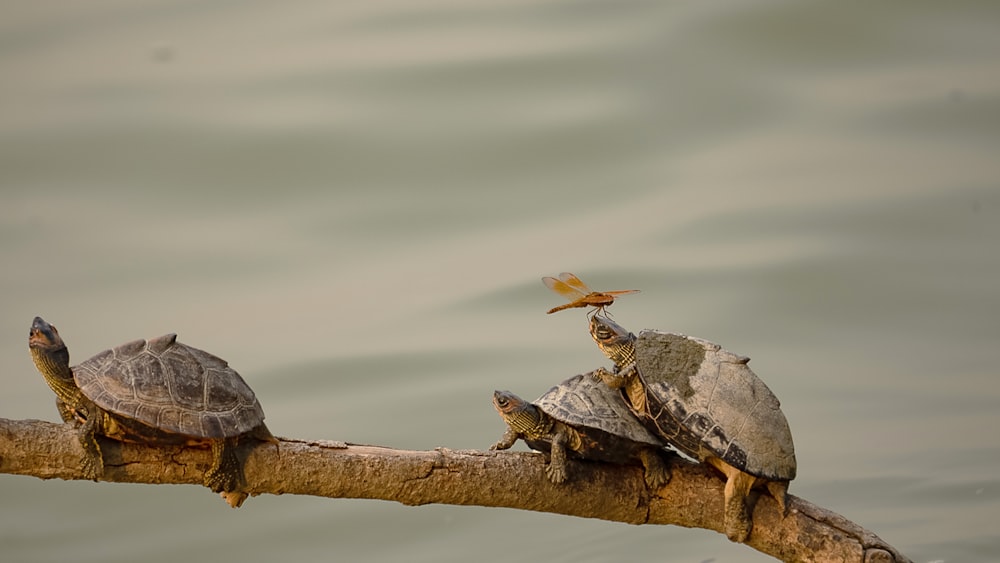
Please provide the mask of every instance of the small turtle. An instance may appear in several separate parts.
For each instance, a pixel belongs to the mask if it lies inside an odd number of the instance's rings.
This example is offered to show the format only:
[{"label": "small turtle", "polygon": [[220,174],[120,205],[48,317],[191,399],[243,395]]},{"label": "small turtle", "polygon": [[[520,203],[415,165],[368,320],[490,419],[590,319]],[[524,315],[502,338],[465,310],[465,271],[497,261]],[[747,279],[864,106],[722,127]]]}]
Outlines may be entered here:
[{"label": "small turtle", "polygon": [[264,413],[253,392],[236,371],[220,358],[176,341],[176,334],[169,334],[149,340],[137,340],[100,353],[76,366],[70,367],[68,350],[55,327],[36,316],[29,332],[29,346],[35,365],[57,397],[56,406],[64,422],[80,423],[80,441],[86,454],[81,468],[87,478],[96,480],[104,474],[104,462],[95,434],[122,441],[166,445],[191,445],[212,447],[213,461],[204,476],[204,485],[223,496],[235,508],[247,497],[241,490],[245,485],[242,465],[237,456],[238,441],[245,438],[278,443],[264,424]]},{"label": "small turtle", "polygon": [[509,427],[491,450],[507,450],[519,439],[523,439],[531,449],[550,453],[550,460],[545,472],[553,483],[563,483],[567,478],[567,453],[576,458],[624,464],[636,460],[641,462],[645,469],[645,479],[650,488],[657,489],[665,485],[670,479],[670,470],[662,456],[668,453],[665,442],[648,431],[622,403],[617,394],[595,378],[593,374],[581,374],[568,379],[548,391],[533,403],[529,403],[508,391],[494,391],[493,405]]},{"label": "small turtle", "polygon": [[788,482],[796,476],[796,463],[791,432],[776,397],[748,366],[749,358],[734,354],[711,342],[683,335],[650,330],[641,331],[638,338],[607,318],[595,316],[590,320],[590,333],[601,350],[615,364],[613,373],[601,368],[594,373],[610,387],[620,389],[625,402],[647,427],[683,453],[714,466],[726,476],[724,515],[726,535],[733,541],[745,542],[752,528],[751,510],[747,497],[752,487],[765,486],[785,514]]}]

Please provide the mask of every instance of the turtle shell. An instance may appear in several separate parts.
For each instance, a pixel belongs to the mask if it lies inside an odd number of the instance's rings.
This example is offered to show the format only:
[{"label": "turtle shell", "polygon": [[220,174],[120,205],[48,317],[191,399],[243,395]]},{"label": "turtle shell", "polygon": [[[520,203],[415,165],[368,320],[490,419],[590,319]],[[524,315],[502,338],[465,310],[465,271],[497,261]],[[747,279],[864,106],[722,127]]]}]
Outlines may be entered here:
[{"label": "turtle shell", "polygon": [[636,362],[645,391],[650,421],[664,438],[685,453],[700,460],[714,456],[747,473],[772,480],[792,480],[796,473],[796,464],[791,433],[777,397],[748,366],[749,358],[734,354],[709,341],[683,335],[644,329],[635,341]]},{"label": "turtle shell", "polygon": [[533,402],[546,414],[583,432],[595,430],[637,443],[663,448],[668,446],[665,441],[648,430],[636,417],[627,406],[617,391],[612,389],[588,373],[574,376],[553,387]]},{"label": "turtle shell", "polygon": [[263,425],[264,413],[253,392],[237,372],[228,366],[227,362],[211,354],[176,341],[176,334],[168,334],[151,340],[137,340],[100,353],[73,368],[73,374],[80,391],[100,408],[126,422],[137,421],[160,432],[204,439],[220,439],[236,437]]}]

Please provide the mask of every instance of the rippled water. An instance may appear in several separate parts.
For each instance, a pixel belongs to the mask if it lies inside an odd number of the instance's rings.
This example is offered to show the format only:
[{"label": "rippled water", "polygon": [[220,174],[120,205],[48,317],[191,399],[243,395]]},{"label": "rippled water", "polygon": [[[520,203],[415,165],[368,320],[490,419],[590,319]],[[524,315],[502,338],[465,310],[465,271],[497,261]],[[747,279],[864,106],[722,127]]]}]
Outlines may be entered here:
[{"label": "rippled water", "polygon": [[[57,419],[52,396],[30,363],[24,340],[33,315],[57,323],[77,362],[113,344],[170,331],[229,360],[255,388],[275,434],[416,448],[487,448],[504,430],[489,398],[497,387],[535,397],[557,381],[606,362],[587,337],[581,311],[544,316],[559,301],[538,278],[571,269],[597,288],[642,288],[613,307],[619,323],[696,334],[753,357],[752,366],[781,399],[796,441],[800,472],[790,491],[870,528],[919,562],[1000,560],[1000,450],[996,348],[1000,335],[1000,157],[1000,9],[992,3],[877,3],[873,4],[585,2],[103,2],[9,5],[0,24],[0,285],[1,417]],[[130,486],[0,476],[0,550],[12,561],[171,561],[217,557],[247,561],[353,559],[388,561],[613,561],[623,557],[678,561],[764,561],[768,559],[713,532],[667,527],[639,527],[519,511],[290,497],[257,497],[235,512],[200,487]]]}]

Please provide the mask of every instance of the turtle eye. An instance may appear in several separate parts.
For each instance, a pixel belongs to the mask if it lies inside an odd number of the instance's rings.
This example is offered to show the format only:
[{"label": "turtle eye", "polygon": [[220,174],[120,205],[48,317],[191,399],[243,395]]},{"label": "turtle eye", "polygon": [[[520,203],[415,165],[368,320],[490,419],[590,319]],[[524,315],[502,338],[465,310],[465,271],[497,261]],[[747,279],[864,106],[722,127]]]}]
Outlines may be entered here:
[{"label": "turtle eye", "polygon": [[506,407],[508,403],[507,399],[500,396],[497,400],[497,404],[501,407]]}]

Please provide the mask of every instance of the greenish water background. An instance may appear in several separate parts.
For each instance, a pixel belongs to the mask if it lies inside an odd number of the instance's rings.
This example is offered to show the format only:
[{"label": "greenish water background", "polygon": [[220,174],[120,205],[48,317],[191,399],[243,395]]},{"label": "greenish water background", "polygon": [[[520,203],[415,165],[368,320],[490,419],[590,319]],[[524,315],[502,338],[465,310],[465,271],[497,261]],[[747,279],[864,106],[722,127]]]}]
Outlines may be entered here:
[{"label": "greenish water background", "polygon": [[[796,441],[800,473],[790,491],[867,526],[919,562],[1000,561],[1000,397],[996,353],[1000,337],[1000,5],[988,2],[881,2],[877,3],[562,1],[448,2],[8,2],[0,23],[0,374],[0,417],[57,419],[51,394],[30,363],[25,341],[32,317],[40,314],[59,327],[77,361],[123,341],[170,332],[227,359],[255,388],[276,435],[423,448],[487,448],[504,430],[489,401],[495,387],[534,397],[565,377],[606,363],[587,336],[582,311],[545,315],[560,300],[539,283],[540,276],[571,270],[599,289],[643,289],[613,306],[616,320],[634,329],[658,327],[708,338],[753,358],[752,366],[781,399]],[[540,561],[768,561],[712,531],[632,526],[511,510],[264,496],[233,512],[204,488],[113,485],[0,476],[0,550],[5,561],[336,560],[498,562],[527,556]]]}]

